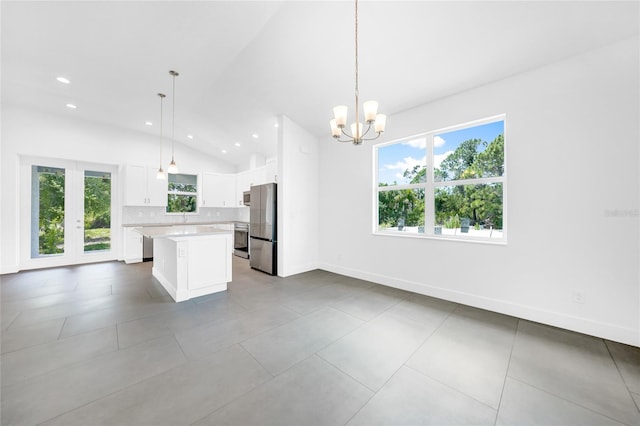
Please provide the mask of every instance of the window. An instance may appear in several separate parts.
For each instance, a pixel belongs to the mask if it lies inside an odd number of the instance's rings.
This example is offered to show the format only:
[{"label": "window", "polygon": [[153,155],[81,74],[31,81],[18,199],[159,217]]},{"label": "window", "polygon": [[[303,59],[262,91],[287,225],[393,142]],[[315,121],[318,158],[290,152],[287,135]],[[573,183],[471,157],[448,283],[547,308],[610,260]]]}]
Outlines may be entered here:
[{"label": "window", "polygon": [[375,232],[380,234],[426,236],[440,238],[446,237],[470,240],[505,241],[505,220],[504,195],[506,186],[504,146],[504,116],[500,116],[375,146],[374,150],[377,168],[376,175],[376,213]]},{"label": "window", "polygon": [[61,168],[31,165],[32,178],[31,205],[31,257],[35,258],[45,256],[65,254],[65,198],[66,178],[65,169]]},{"label": "window", "polygon": [[169,213],[193,213],[197,212],[197,198],[198,194],[197,175],[181,174],[168,174],[168,196],[166,212]]}]

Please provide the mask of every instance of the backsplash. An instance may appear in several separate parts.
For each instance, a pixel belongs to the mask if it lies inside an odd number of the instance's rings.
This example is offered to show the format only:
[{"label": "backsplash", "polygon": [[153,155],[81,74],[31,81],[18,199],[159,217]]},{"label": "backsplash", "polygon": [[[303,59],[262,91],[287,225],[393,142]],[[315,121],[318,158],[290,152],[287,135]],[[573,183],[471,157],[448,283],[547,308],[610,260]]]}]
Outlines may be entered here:
[{"label": "backsplash", "polygon": [[160,224],[167,223],[181,223],[186,219],[186,223],[191,223],[209,221],[215,222],[224,221],[249,221],[249,207],[227,208],[209,208],[201,207],[196,214],[166,214],[164,207],[143,207],[125,206],[123,209],[122,221],[123,225],[156,223]]}]

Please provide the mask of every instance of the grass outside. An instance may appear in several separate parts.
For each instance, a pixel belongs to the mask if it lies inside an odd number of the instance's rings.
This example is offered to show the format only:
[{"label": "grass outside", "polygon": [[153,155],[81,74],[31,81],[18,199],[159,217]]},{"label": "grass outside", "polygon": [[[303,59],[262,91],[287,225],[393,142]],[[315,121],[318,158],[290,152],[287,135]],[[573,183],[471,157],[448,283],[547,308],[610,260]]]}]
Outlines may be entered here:
[{"label": "grass outside", "polygon": [[85,229],[84,248],[84,252],[93,251],[99,251],[110,250],[111,246],[110,241],[110,228],[97,228],[93,229]]}]

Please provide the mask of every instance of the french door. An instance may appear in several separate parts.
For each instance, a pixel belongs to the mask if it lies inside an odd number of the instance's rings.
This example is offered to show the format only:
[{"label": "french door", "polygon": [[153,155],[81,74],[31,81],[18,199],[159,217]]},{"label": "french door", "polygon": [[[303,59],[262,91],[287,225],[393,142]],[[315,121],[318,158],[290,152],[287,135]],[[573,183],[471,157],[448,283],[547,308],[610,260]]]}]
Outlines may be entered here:
[{"label": "french door", "polygon": [[112,260],[117,258],[115,226],[114,221],[116,166],[49,159],[23,159],[22,170],[22,182],[25,183],[22,193],[22,241],[21,269],[27,269]]}]

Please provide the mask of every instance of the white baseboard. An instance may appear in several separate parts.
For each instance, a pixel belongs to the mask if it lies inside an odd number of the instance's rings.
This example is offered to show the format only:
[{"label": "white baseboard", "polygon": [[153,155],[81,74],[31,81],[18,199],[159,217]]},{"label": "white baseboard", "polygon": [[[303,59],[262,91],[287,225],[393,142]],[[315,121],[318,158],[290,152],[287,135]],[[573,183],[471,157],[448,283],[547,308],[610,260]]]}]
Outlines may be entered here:
[{"label": "white baseboard", "polygon": [[278,271],[278,276],[282,277],[286,277],[314,270],[319,268],[318,262],[311,262],[306,264],[300,265],[296,265],[290,266],[288,265],[285,271]]},{"label": "white baseboard", "polygon": [[16,273],[20,271],[19,266],[16,264],[12,265],[0,265],[0,275]]},{"label": "white baseboard", "polygon": [[326,263],[320,263],[318,268],[331,272],[429,296],[465,305],[479,308],[577,332],[626,344],[634,346],[640,346],[640,334],[639,330],[571,315],[560,312],[556,312],[493,298],[486,297],[402,279]]}]

